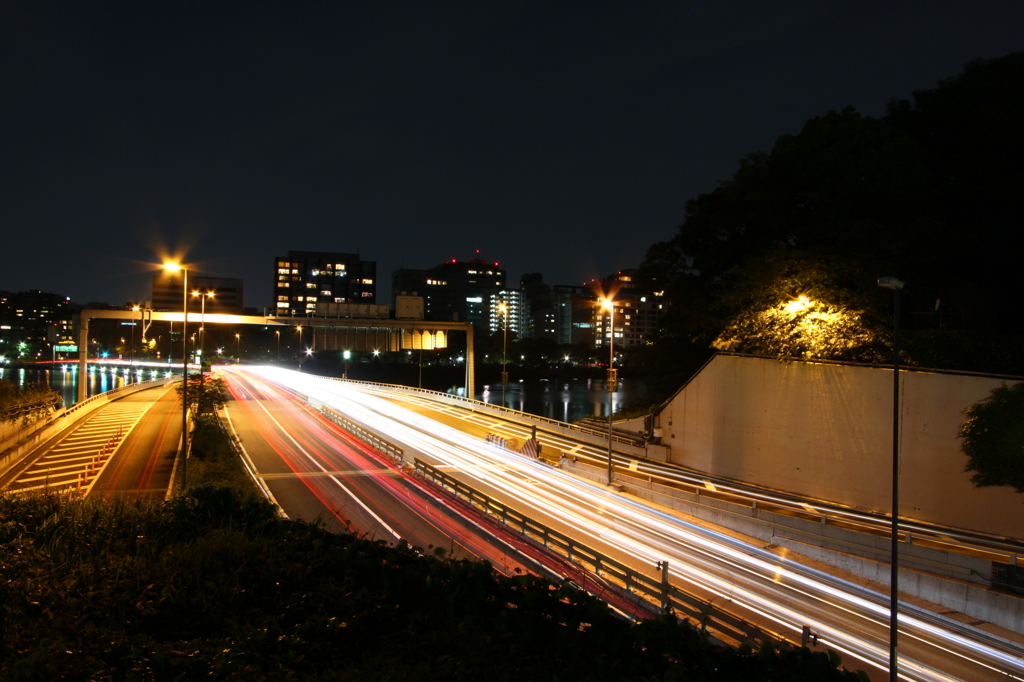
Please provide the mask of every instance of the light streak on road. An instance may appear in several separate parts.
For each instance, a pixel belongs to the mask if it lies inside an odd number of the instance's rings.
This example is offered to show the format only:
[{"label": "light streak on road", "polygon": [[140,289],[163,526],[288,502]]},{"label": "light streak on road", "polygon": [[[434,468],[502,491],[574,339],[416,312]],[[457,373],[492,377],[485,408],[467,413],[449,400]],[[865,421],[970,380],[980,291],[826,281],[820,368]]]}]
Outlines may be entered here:
[{"label": "light streak on road", "polygon": [[[653,571],[654,561],[669,559],[674,579],[688,590],[720,605],[727,601],[731,612],[799,639],[802,626],[809,625],[823,644],[847,655],[847,667],[860,667],[851,657],[877,671],[887,666],[888,597],[713,531],[487,443],[360,389],[358,384],[329,380],[273,368],[231,369],[278,384],[330,407],[403,447],[420,452],[424,459],[475,480],[473,485],[528,514],[618,556],[633,567]],[[995,636],[901,602],[901,679],[913,680],[1024,679],[1021,648]]]},{"label": "light streak on road", "polygon": [[289,517],[311,519],[319,515],[325,522],[335,518],[357,534],[378,539],[405,540],[418,547],[443,547],[446,551],[486,560],[507,575],[537,570],[538,564],[523,559],[514,538],[497,541],[474,522],[448,511],[434,491],[424,483],[390,467],[356,438],[314,413],[285,389],[246,373],[230,373],[228,387],[235,399],[226,416],[234,434],[244,437],[243,450],[259,481]]}]

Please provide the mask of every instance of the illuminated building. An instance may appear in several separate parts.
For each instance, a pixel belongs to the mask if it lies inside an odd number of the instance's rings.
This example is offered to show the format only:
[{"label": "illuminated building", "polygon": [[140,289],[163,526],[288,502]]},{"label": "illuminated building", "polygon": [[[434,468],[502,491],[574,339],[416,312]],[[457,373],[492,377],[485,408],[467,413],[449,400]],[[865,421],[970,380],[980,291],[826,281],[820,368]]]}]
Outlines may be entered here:
[{"label": "illuminated building", "polygon": [[[627,269],[607,276],[596,289],[605,293],[596,296],[602,297],[609,296],[613,299],[615,308],[614,319],[614,342],[616,347],[644,345],[649,344],[663,310],[663,300],[660,293],[652,296],[642,295],[635,287],[634,282],[637,270]],[[592,308],[594,326],[594,347],[607,347],[610,332],[609,321],[610,313],[598,305]]]},{"label": "illuminated building", "polygon": [[524,335],[531,338],[542,338],[556,340],[556,321],[554,297],[550,286],[543,282],[543,277],[541,273],[530,273],[520,276],[520,291],[524,296],[526,304],[524,330]]},{"label": "illuminated building", "polygon": [[53,342],[72,337],[72,316],[75,308],[68,297],[36,290],[22,292],[0,292],[0,355],[12,360],[20,358],[35,360],[38,353],[44,359],[51,359],[50,347]]},{"label": "illuminated building", "polygon": [[594,310],[597,297],[591,287],[580,285],[553,285],[555,341],[559,344],[585,344],[589,346],[594,344]]},{"label": "illuminated building", "polygon": [[[505,329],[507,313],[507,332],[515,334],[515,338],[525,338],[528,333],[529,318],[528,313],[528,304],[522,291],[504,290],[491,295],[490,304],[489,332],[501,332]],[[502,303],[506,310],[502,310]]]},{"label": "illuminated building", "polygon": [[454,259],[426,270],[400,269],[392,274],[393,296],[404,295],[419,295],[424,297],[426,319],[440,321],[459,321],[470,322],[483,331],[489,328],[491,317],[492,297],[505,289],[506,272],[498,263],[477,259],[461,262]]},{"label": "illuminated building", "polygon": [[376,304],[376,261],[363,261],[358,254],[297,251],[289,251],[288,255],[275,258],[274,287],[274,302],[270,313],[279,316],[305,316],[315,314],[318,303],[353,303]]}]

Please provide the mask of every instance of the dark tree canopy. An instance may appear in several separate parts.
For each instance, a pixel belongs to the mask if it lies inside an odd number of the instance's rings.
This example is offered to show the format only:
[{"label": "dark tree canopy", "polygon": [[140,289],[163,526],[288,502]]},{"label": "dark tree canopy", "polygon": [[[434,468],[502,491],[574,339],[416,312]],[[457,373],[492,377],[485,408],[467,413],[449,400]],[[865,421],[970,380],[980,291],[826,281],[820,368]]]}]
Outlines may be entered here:
[{"label": "dark tree canopy", "polygon": [[1003,386],[992,391],[991,395],[982,401],[967,408],[964,413],[966,417],[958,434],[963,440],[961,448],[969,459],[965,471],[974,473],[971,480],[978,487],[1009,485],[1019,493],[1024,493],[1024,383],[1019,383],[1011,387]]},{"label": "dark tree canopy", "polygon": [[[671,240],[650,246],[640,276],[647,289],[664,291],[671,308],[663,320],[659,341],[676,347],[715,348],[765,355],[875,362],[891,358],[892,293],[877,287],[877,277],[890,274],[906,281],[902,321],[907,340],[904,362],[923,364],[917,358],[939,359],[949,368],[1012,372],[1023,367],[979,367],[977,353],[959,353],[944,336],[1024,333],[1024,316],[1012,314],[1024,297],[1024,288],[1016,271],[1017,252],[1008,243],[1021,224],[1024,195],[1024,148],[1020,123],[1024,118],[1024,52],[998,59],[971,63],[962,75],[941,83],[937,89],[916,92],[914,103],[893,101],[885,120],[863,116],[850,107],[808,120],[799,134],[780,136],[770,153],[754,153],[742,160],[736,174],[712,192],[687,201],[685,220]],[[673,357],[690,356],[690,372],[703,353],[675,351]]]}]

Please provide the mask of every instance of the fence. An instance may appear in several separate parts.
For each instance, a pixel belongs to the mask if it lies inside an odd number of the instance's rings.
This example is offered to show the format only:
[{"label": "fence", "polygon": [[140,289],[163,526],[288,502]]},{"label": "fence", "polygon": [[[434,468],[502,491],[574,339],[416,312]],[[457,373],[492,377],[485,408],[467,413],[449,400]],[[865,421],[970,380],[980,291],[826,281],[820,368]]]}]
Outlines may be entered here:
[{"label": "fence", "polygon": [[657,577],[651,577],[518,512],[421,460],[415,458],[415,471],[422,477],[469,504],[492,519],[505,525],[565,560],[602,579],[616,591],[634,601],[640,600],[664,610],[670,609],[680,618],[690,622],[721,641],[733,645],[767,640],[792,643],[788,638],[778,633],[764,629],[698,598],[671,584],[669,580],[669,565],[668,561],[658,562],[656,568],[661,574]]}]

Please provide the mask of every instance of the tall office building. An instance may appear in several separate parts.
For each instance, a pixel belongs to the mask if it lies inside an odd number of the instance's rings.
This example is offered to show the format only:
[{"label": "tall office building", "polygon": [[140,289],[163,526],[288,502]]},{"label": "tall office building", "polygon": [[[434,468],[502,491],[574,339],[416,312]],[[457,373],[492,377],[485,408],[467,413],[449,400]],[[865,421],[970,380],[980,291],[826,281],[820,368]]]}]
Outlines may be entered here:
[{"label": "tall office building", "polygon": [[556,340],[555,309],[554,299],[550,285],[543,282],[543,277],[541,273],[530,273],[520,276],[520,290],[524,296],[526,303],[526,321],[524,335],[533,338],[541,338]]},{"label": "tall office building", "polygon": [[594,345],[594,309],[596,305],[597,296],[592,288],[584,285],[554,285],[553,289],[556,341],[560,344],[585,344],[589,346]]},{"label": "tall office building", "polygon": [[510,290],[504,290],[491,295],[488,331],[492,333],[505,331],[507,324],[507,331],[516,338],[526,338],[528,334],[529,324],[528,304],[522,291]]},{"label": "tall office building", "polygon": [[[491,307],[492,295],[499,293],[505,288],[506,271],[497,264],[478,259],[461,262],[453,259],[422,272],[422,290],[420,294],[424,297],[426,318],[430,320],[470,322],[483,331],[488,329],[491,317]],[[396,271],[393,281],[402,272],[407,281],[412,282],[418,271]]]},{"label": "tall office building", "polygon": [[376,304],[376,261],[363,261],[358,254],[298,251],[289,251],[287,256],[280,256],[275,259],[274,290],[274,314],[281,316],[305,316],[315,314],[318,303],[357,303]]},{"label": "tall office building", "polygon": [[599,306],[593,307],[594,333],[594,347],[606,347],[613,332],[615,347],[625,347],[649,344],[663,310],[664,301],[660,295],[642,295],[635,287],[636,269],[626,269],[610,275],[603,280],[601,288],[605,295],[610,295],[614,303],[614,331],[611,327],[611,316],[609,311]]}]

